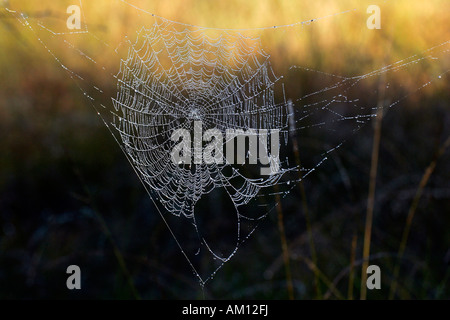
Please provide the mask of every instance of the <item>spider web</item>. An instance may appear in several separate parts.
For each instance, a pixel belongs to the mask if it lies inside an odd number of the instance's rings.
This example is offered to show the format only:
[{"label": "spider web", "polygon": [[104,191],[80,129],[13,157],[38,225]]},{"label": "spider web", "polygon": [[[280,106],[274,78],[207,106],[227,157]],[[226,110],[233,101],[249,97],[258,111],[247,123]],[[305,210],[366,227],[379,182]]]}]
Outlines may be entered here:
[{"label": "spider web", "polygon": [[[209,281],[258,227],[259,222],[277,206],[276,196],[287,197],[300,181],[312,173],[351,136],[378,114],[380,109],[393,107],[415,92],[423,89],[447,74],[449,70],[442,70],[431,79],[420,84],[412,92],[389,84],[389,75],[410,70],[422,63],[438,62],[448,58],[449,40],[420,53],[362,75],[346,77],[294,65],[288,70],[289,75],[301,72],[322,77],[322,88],[287,100],[282,77],[277,76],[271,66],[270,55],[263,50],[260,39],[246,35],[247,30],[262,32],[288,28],[294,28],[354,11],[348,10],[328,16],[283,26],[274,26],[250,29],[229,29],[207,28],[171,21],[153,14],[122,0],[116,0],[119,4],[144,16],[146,23],[135,35],[128,35],[116,46],[106,43],[85,23],[83,30],[78,32],[56,32],[46,26],[43,19],[32,19],[22,12],[8,8],[6,10],[31,31],[48,52],[77,84],[123,151],[201,285]],[[203,126],[200,131],[216,128],[225,136],[226,130],[278,130],[282,143],[279,155],[274,158],[277,169],[264,177],[260,173],[261,165],[249,164],[213,163],[175,164],[171,158],[171,152],[178,142],[170,138],[174,130],[181,129],[194,133],[199,120]],[[212,212],[207,218],[204,201],[208,198],[224,199],[228,199],[221,216]],[[90,79],[83,71],[94,67],[106,80]],[[322,143],[312,146],[301,139],[305,135],[325,139]],[[376,103],[381,92],[390,91],[391,100],[380,105]],[[361,87],[374,87],[371,96],[361,97]],[[229,225],[225,232],[217,232],[217,221]],[[79,37],[89,37],[89,48],[78,42]],[[253,139],[249,139],[247,161],[251,156]],[[61,44],[69,51],[63,56],[57,49]],[[211,261],[208,267],[202,267],[203,255]],[[114,68],[102,63],[104,54]],[[295,156],[300,148],[302,153],[302,164]],[[333,132],[334,140],[324,135],[324,131]],[[112,83],[117,87],[113,93],[108,90]],[[205,145],[196,145],[193,150],[202,149]],[[224,243],[220,237],[230,233]],[[385,78],[381,88],[379,80],[381,76]],[[225,139],[220,145],[224,146],[230,141]]]},{"label": "spider web", "polygon": [[[281,79],[275,77],[270,66],[269,56],[259,48],[259,41],[243,37],[239,34],[222,34],[216,39],[209,38],[201,31],[191,31],[177,32],[170,21],[156,22],[151,29],[142,29],[138,34],[136,43],[128,42],[129,52],[127,58],[122,61],[118,78],[118,96],[113,100],[115,108],[113,127],[117,130],[128,154],[143,180],[155,193],[167,211],[175,215],[195,219],[194,208],[202,196],[217,188],[225,188],[236,208],[246,204],[263,188],[275,185],[285,171],[280,170],[264,179],[246,177],[241,167],[235,166],[227,173],[228,163],[205,163],[179,166],[171,160],[171,152],[178,142],[171,140],[171,134],[180,127],[194,133],[196,121],[201,121],[204,131],[216,128],[225,136],[227,129],[246,131],[250,128],[270,130],[276,129],[285,133],[287,129],[286,102],[275,103],[274,86]],[[229,141],[222,142],[221,149]]]}]

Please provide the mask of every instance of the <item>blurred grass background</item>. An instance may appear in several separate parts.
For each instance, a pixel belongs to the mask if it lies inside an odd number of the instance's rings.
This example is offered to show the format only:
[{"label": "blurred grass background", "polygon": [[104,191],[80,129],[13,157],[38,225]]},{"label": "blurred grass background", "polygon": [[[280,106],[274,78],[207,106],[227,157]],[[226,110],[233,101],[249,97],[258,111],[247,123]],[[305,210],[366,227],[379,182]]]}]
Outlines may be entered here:
[{"label": "blurred grass background", "polygon": [[[0,206],[0,298],[202,298],[288,298],[277,217],[270,215],[237,254],[202,291],[195,278],[120,150],[75,85],[48,54],[32,34],[0,6]],[[294,65],[344,76],[360,75],[424,51],[449,39],[448,16],[450,5],[447,0],[413,1],[297,1],[251,0],[209,1],[205,0],[147,1],[129,1],[148,11],[171,20],[197,25],[221,28],[250,28],[281,25],[323,17],[327,18],[295,27],[241,32],[250,36],[259,36],[278,74],[287,74],[287,90],[294,99],[324,87],[320,73],[288,71]],[[449,133],[449,74],[419,92],[411,95],[385,114],[382,120],[370,262],[380,265],[382,272],[382,290],[368,292],[368,298],[387,298],[393,281],[399,281],[395,299],[450,299],[450,194],[449,151],[435,156]],[[312,265],[308,235],[299,195],[295,192],[283,201],[284,222],[295,298],[359,298],[361,263],[374,129],[367,125],[351,139],[316,173],[305,180],[305,190],[311,218],[311,229],[317,253],[316,265]],[[152,25],[153,19],[118,1],[96,1],[83,7],[89,29],[107,43],[117,44],[143,24]],[[65,8],[74,1],[11,1],[0,1],[1,6],[27,13],[31,19],[42,20],[55,30],[65,26]],[[429,79],[449,69],[448,56],[437,64],[423,63],[407,73],[398,72],[389,79],[411,93]],[[399,275],[395,275],[396,258],[407,217],[424,172],[435,159],[437,166],[423,190],[412,224]],[[65,268],[71,264],[78,264],[83,272],[83,291],[70,293],[65,286]],[[379,4],[382,15],[382,30],[367,30],[368,4]],[[314,284],[314,273],[320,274],[319,294]],[[103,75],[82,70],[99,81]],[[326,16],[351,9],[357,10],[332,17]],[[90,47],[80,36],[77,45]],[[113,63],[99,54],[101,64]],[[361,87],[361,97],[372,89]],[[109,90],[115,90],[115,83],[110,83]]]}]

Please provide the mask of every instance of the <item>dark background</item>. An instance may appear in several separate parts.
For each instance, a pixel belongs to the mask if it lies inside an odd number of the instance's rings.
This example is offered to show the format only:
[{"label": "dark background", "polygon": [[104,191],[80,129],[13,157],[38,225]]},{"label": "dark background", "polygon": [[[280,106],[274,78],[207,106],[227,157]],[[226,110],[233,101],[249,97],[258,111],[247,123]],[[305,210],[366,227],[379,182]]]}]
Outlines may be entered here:
[{"label": "dark background", "polygon": [[[0,203],[0,299],[133,299],[137,298],[152,299],[287,299],[288,295],[277,211],[272,211],[234,256],[203,289],[198,282],[119,147],[75,85],[32,37],[2,11],[0,18]],[[382,289],[368,292],[370,299],[387,299],[394,280],[399,283],[394,299],[450,299],[450,255],[450,187],[449,152],[441,148],[450,133],[449,92],[448,74],[422,91],[414,92],[428,77],[436,79],[435,75],[448,69],[448,56],[443,55],[436,70],[421,63],[412,74],[407,72],[391,77],[393,87],[397,83],[409,95],[383,114],[375,194],[370,263],[379,265],[382,271]],[[298,188],[281,201],[295,299],[359,298],[360,289],[362,248],[369,187],[374,133],[374,120],[354,134],[341,134],[324,129],[319,136],[308,130],[301,131],[301,145],[319,149],[346,140],[343,146],[329,156],[328,160],[304,181],[317,260],[313,266],[305,217]],[[349,73],[356,63],[364,71],[376,61],[379,69],[381,58],[355,54],[360,59],[352,65],[350,54],[355,51],[341,43],[334,46],[336,51],[324,50],[317,39],[317,47],[311,47],[307,64],[311,68],[333,72],[332,61],[338,56]],[[295,98],[324,88],[323,74],[291,71],[286,80],[288,92]],[[69,291],[66,287],[66,267],[72,264],[79,265],[82,271],[82,291]],[[418,51],[401,45],[403,37],[393,38],[393,54],[386,58],[396,61]],[[372,84],[358,86],[357,97],[369,101],[376,96],[377,77]],[[398,254],[402,234],[408,225],[410,231],[404,255],[399,263]],[[274,64],[282,65],[282,47],[275,47]],[[419,187],[426,170],[436,164],[425,186]],[[418,202],[413,219],[409,225],[407,215],[417,197]],[[319,292],[314,283],[314,273],[319,274]],[[390,91],[395,102],[401,94]],[[401,266],[399,274],[393,272],[398,262]],[[214,207],[204,208],[204,213],[214,212]],[[436,42],[429,41],[423,47],[428,48]],[[351,269],[352,254],[355,260]]]}]

